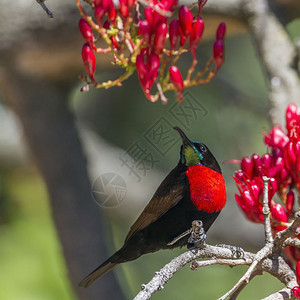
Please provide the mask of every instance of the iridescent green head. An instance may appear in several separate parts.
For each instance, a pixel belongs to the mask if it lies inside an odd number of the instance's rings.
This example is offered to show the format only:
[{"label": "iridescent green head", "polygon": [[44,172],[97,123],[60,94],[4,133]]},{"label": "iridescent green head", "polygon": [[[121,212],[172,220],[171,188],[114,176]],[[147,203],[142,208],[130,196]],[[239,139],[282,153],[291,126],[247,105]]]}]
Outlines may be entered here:
[{"label": "iridescent green head", "polygon": [[220,167],[218,163],[214,157],[205,144],[198,142],[194,142],[190,141],[182,130],[178,127],[174,127],[174,128],[180,135],[182,139],[182,144],[180,154],[180,159],[181,163],[187,167],[194,165],[203,165],[208,167],[216,171],[221,173],[221,171]]}]

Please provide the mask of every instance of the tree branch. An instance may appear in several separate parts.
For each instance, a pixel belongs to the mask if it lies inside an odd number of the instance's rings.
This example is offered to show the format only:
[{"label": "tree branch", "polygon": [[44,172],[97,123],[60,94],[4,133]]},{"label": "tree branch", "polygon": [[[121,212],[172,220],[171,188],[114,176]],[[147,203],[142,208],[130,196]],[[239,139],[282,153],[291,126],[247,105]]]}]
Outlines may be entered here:
[{"label": "tree branch", "polygon": [[[223,300],[230,296],[234,299],[237,295],[249,282],[256,275],[264,271],[269,273],[277,278],[284,283],[286,287],[291,288],[297,285],[296,277],[294,272],[287,264],[283,258],[279,255],[283,246],[287,241],[291,243],[291,237],[297,233],[297,229],[300,224],[300,214],[298,211],[293,222],[286,230],[278,232],[274,240],[270,234],[269,229],[265,229],[266,238],[266,242],[263,248],[259,250],[256,254],[249,252],[244,252],[243,258],[233,258],[233,252],[228,248],[206,245],[201,249],[196,248],[192,251],[188,251],[175,258],[169,263],[163,267],[160,271],[156,272],[155,275],[149,283],[142,286],[141,290],[133,300],[140,300],[149,299],[156,291],[161,290],[164,286],[173,276],[177,272],[190,262],[198,258],[212,258],[211,260],[205,261],[194,261],[191,266],[192,271],[201,267],[208,266],[217,264],[233,266],[242,265],[248,265],[250,266],[246,272],[234,286],[218,300]],[[263,195],[265,227],[269,226],[268,186],[269,178],[264,177],[264,191]]]}]

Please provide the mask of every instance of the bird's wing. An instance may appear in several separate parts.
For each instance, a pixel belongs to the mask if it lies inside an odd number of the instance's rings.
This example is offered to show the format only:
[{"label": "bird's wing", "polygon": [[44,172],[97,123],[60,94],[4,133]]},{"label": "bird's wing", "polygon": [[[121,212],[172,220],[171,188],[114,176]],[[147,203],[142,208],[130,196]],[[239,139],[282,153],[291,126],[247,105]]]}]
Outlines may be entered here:
[{"label": "bird's wing", "polygon": [[126,237],[125,242],[134,234],[139,231],[143,229],[158,219],[164,214],[171,208],[177,204],[183,197],[186,191],[188,185],[187,185],[185,172],[178,166],[174,169],[173,169],[160,185],[152,198],[148,204],[135,222],[131,227],[129,232]]}]

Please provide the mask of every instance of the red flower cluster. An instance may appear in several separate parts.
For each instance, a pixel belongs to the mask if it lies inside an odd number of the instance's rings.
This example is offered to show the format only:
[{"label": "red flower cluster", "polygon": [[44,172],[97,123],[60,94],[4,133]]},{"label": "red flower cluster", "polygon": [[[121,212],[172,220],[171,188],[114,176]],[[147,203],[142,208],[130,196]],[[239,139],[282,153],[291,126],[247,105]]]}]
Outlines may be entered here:
[{"label": "red flower cluster", "polygon": [[[294,212],[295,192],[297,192],[299,201],[300,187],[300,114],[296,105],[292,103],[288,105],[286,112],[286,131],[279,127],[273,127],[269,133],[264,136],[264,142],[270,148],[270,153],[265,154],[260,157],[258,154],[253,154],[251,158],[245,156],[240,162],[241,166],[241,170],[235,172],[234,178],[236,182],[239,192],[235,197],[238,204],[249,220],[254,222],[263,223],[262,207],[263,189],[263,183],[262,176],[266,176],[270,178],[269,187],[269,204],[271,212],[271,224],[274,233],[285,229],[293,216]],[[285,251],[289,258],[295,261],[300,260],[300,253],[298,248],[292,247],[286,247]],[[273,197],[276,192],[279,197],[281,203],[276,203]]]},{"label": "red flower cluster", "polygon": [[[175,90],[179,101],[183,100],[182,93],[184,88],[208,82],[214,76],[224,60],[224,46],[225,24],[221,23],[217,30],[213,51],[212,59],[208,62],[204,69],[200,71],[191,79],[197,63],[196,56],[196,50],[201,40],[204,29],[204,22],[200,16],[201,11],[207,0],[199,0],[198,5],[198,12],[195,19],[189,7],[181,6],[178,11],[178,18],[171,21],[170,17],[178,5],[178,0],[146,0],[149,6],[142,8],[136,0],[120,0],[118,8],[112,0],[94,0],[92,6],[94,13],[93,18],[87,15],[81,5],[80,0],[76,0],[79,9],[83,17],[79,22],[79,29],[86,42],[82,50],[82,57],[87,74],[91,81],[86,78],[81,78],[88,83],[84,90],[88,89],[89,83],[97,87],[103,87],[107,88],[116,85],[121,85],[122,81],[129,77],[136,67],[142,88],[147,98],[153,102],[160,98],[163,102],[167,101],[164,92],[170,90]],[[112,53],[114,63],[119,65],[127,71],[117,80],[99,83],[95,80],[96,60],[94,52],[103,53]],[[176,64],[181,54],[191,51],[193,61],[184,80]],[[108,44],[106,49],[99,48],[94,44],[102,39]],[[155,82],[157,89],[155,94],[150,93]],[[93,32],[98,33],[95,38]]]}]

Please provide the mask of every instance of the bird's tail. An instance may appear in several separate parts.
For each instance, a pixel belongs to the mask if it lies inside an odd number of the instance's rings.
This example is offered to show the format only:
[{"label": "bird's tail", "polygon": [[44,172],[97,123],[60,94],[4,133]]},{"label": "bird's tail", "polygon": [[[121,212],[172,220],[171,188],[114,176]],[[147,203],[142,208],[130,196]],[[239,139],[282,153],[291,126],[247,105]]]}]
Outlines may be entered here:
[{"label": "bird's tail", "polygon": [[82,280],[79,284],[79,286],[86,287],[88,287],[93,284],[96,280],[100,278],[109,272],[120,263],[116,262],[116,258],[118,257],[117,253],[116,253],[113,255],[97,268]]}]

